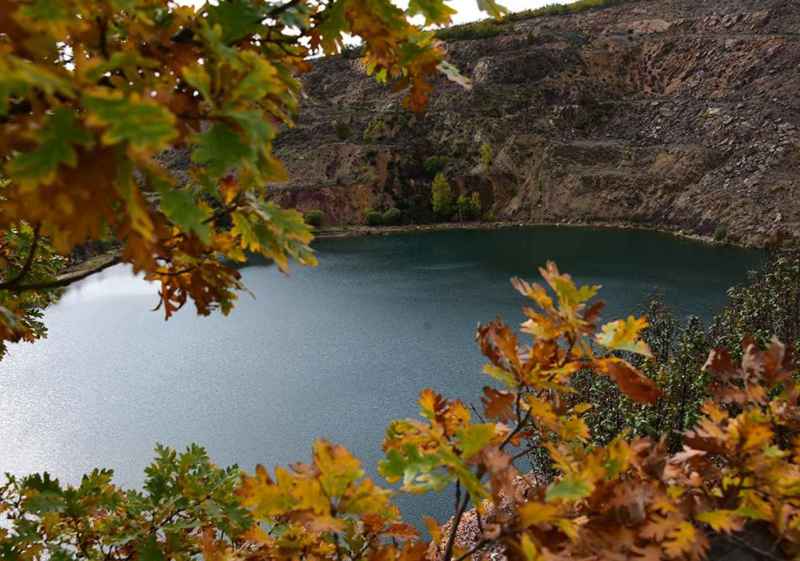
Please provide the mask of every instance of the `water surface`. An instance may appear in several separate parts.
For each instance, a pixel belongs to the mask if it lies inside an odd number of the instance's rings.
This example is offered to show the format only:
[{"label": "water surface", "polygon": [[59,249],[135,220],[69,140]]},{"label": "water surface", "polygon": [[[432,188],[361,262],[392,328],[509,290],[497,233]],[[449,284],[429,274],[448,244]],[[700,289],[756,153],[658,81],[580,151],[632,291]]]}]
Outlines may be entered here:
[{"label": "water surface", "polygon": [[[603,284],[602,296],[608,301],[605,320],[635,312],[656,289],[681,315],[696,314],[707,318],[724,304],[726,288],[740,281],[761,257],[755,252],[708,246],[647,232],[559,228],[536,228],[492,231],[456,231],[318,242],[320,267],[294,270],[288,278],[269,265],[250,265],[241,272],[255,299],[245,294],[231,316],[196,317],[189,306],[165,324],[161,314],[149,311],[157,301],[154,287],[132,276],[124,266],[117,266],[70,288],[61,302],[47,311],[48,339],[33,345],[15,345],[0,366],[0,471],[22,473],[47,470],[66,481],[76,482],[81,474],[99,465],[114,468],[122,485],[138,485],[155,441],[181,448],[194,440],[205,445],[219,464],[237,463],[249,470],[259,461],[270,466],[308,459],[311,441],[318,435],[349,446],[371,470],[379,458],[383,430],[391,418],[416,415],[415,399],[422,388],[431,387],[449,396],[476,401],[486,380],[479,372],[483,362],[472,341],[476,324],[500,315],[516,325],[521,319],[519,308],[524,301],[507,283],[511,275],[536,278],[536,268],[551,258],[581,282]],[[443,517],[451,499],[441,502],[426,500],[403,504],[415,520],[421,507]]]}]

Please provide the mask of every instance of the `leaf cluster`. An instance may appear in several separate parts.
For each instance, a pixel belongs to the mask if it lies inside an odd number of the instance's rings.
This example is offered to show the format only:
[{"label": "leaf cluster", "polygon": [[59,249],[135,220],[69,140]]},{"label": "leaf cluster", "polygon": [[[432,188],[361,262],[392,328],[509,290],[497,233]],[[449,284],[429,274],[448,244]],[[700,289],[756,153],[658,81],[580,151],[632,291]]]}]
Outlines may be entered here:
[{"label": "leaf cluster", "polygon": [[212,544],[223,542],[233,546],[241,544],[245,533],[252,525],[251,515],[239,502],[234,492],[240,479],[238,468],[219,469],[211,463],[204,449],[194,445],[181,454],[162,446],[157,447],[155,461],[147,467],[143,491],[125,491],[112,484],[112,470],[95,470],[84,476],[78,486],[64,486],[45,472],[20,478],[9,476],[0,490],[0,558],[10,561],[47,559],[58,561],[81,559],[114,561],[131,559],[162,561],[167,559],[190,560],[209,550]]},{"label": "leaf cluster", "polygon": [[[301,98],[299,75],[308,69],[310,55],[340,53],[347,35],[362,39],[361,60],[368,73],[406,93],[405,106],[422,112],[430,94],[432,76],[440,71],[454,80],[460,78],[431,33],[411,23],[420,16],[426,26],[448,24],[454,11],[441,0],[413,0],[404,11],[388,0],[234,0],[191,7],[164,0],[0,0],[0,177],[4,177],[0,199],[0,235],[6,240],[0,258],[0,341],[26,340],[44,334],[33,312],[37,308],[32,293],[66,285],[64,278],[55,278],[58,260],[51,261],[49,278],[41,276],[49,247],[64,257],[80,244],[109,237],[121,243],[118,259],[161,286],[159,307],[167,318],[191,300],[200,314],[230,311],[243,284],[234,265],[245,261],[249,253],[259,253],[287,271],[290,259],[309,266],[317,262],[310,247],[311,229],[298,212],[269,203],[269,184],[286,180],[286,171],[271,149],[279,130],[293,125]],[[189,169],[179,174],[159,164],[165,152],[176,150],[189,155]],[[24,268],[28,249],[32,264]]]}]

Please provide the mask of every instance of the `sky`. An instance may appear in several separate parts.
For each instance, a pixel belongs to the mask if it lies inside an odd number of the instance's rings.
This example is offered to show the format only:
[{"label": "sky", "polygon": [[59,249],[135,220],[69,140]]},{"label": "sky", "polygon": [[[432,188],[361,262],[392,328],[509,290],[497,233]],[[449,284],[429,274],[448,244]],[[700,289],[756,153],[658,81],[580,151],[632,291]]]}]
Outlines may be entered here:
[{"label": "sky", "polygon": [[[447,3],[458,11],[454,18],[454,24],[463,23],[487,18],[488,16],[484,13],[479,11],[477,7],[477,0],[448,0]],[[540,7],[547,4],[558,3],[565,3],[572,0],[500,0],[499,3],[513,12],[536,8]],[[205,3],[205,0],[176,0],[179,4],[200,6]],[[407,7],[408,0],[391,0],[398,6],[403,8]]]},{"label": "sky", "polygon": [[[450,0],[447,3],[458,11],[454,19],[454,23],[462,23],[487,18],[486,14],[478,10],[476,0]],[[540,7],[547,4],[558,3],[564,3],[566,0],[499,0],[499,3],[513,12],[536,8]],[[407,5],[404,1],[398,0],[393,3],[403,7]]]}]

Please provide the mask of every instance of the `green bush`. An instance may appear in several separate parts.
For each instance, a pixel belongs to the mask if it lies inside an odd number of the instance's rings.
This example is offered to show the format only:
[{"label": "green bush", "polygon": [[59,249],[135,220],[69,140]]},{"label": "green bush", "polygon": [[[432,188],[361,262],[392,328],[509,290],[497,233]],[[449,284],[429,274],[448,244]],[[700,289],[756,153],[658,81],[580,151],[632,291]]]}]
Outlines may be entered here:
[{"label": "green bush", "polygon": [[473,192],[469,197],[463,194],[458,197],[456,204],[457,212],[461,221],[470,221],[479,219],[481,215],[481,206],[480,197],[477,192]]},{"label": "green bush", "polygon": [[311,210],[304,213],[306,223],[314,227],[314,228],[318,228],[322,226],[323,218],[323,213],[319,210]]},{"label": "green bush", "polygon": [[[489,19],[472,23],[454,26],[448,28],[437,30],[435,34],[436,38],[445,41],[474,40],[490,38],[512,31],[513,27],[505,24],[539,17],[580,13],[589,10],[610,7],[626,3],[633,0],[578,0],[573,2],[561,4],[550,4],[542,7],[509,14],[501,21]],[[528,36],[529,44],[533,40]]]},{"label": "green bush", "polygon": [[366,211],[365,216],[365,221],[367,225],[372,226],[379,226],[383,225],[383,216],[380,212],[371,209]]},{"label": "green bush", "polygon": [[374,142],[384,136],[387,131],[386,123],[382,118],[376,117],[370,121],[365,130],[363,136],[363,140],[368,143]]},{"label": "green bush", "polygon": [[718,242],[726,241],[728,233],[726,225],[719,224],[715,229],[713,235],[713,239]]},{"label": "green bush", "polygon": [[452,216],[453,210],[453,196],[451,188],[446,178],[442,172],[438,172],[435,177],[432,184],[432,192],[431,199],[433,211],[439,219],[446,220]]},{"label": "green bush", "polygon": [[649,324],[642,336],[653,350],[654,361],[635,360],[626,356],[647,375],[658,383],[664,392],[656,407],[644,407],[623,396],[618,387],[609,379],[593,377],[586,373],[579,373],[576,379],[576,402],[590,402],[596,405],[586,419],[598,444],[608,443],[624,430],[630,430],[632,434],[666,438],[671,449],[679,448],[681,433],[692,427],[698,418],[700,405],[709,395],[708,380],[702,368],[712,348],[728,348],[736,361],[741,359],[741,340],[751,336],[763,349],[775,337],[800,349],[800,250],[783,250],[773,254],[761,269],[751,274],[747,284],[729,289],[729,301],[707,328],[697,317],[690,317],[683,326],[657,297],[651,301],[646,312]]},{"label": "green bush", "polygon": [[389,226],[394,226],[402,224],[403,213],[399,209],[395,207],[391,207],[383,213],[382,218],[382,224]]},{"label": "green bush", "polygon": [[478,22],[450,27],[436,31],[436,38],[446,41],[469,40],[474,40],[494,37],[503,33],[502,23],[494,20],[486,20]]},{"label": "green bush", "polygon": [[745,336],[753,336],[760,345],[765,346],[774,336],[800,350],[800,249],[785,249],[772,253],[763,267],[756,272],[752,273],[746,284],[728,289],[728,303],[721,313],[716,316],[711,331],[715,346],[726,345],[731,350],[740,348],[738,343]]},{"label": "green bush", "polygon": [[351,137],[352,133],[352,129],[350,124],[343,122],[335,121],[334,126],[337,138],[342,141],[346,140]]},{"label": "green bush", "polygon": [[710,338],[701,321],[691,316],[683,327],[666,306],[657,297],[648,305],[647,316],[649,324],[642,337],[652,348],[655,361],[638,359],[632,355],[624,357],[636,365],[649,377],[657,382],[663,393],[656,407],[647,407],[628,399],[611,379],[592,376],[587,372],[580,372],[576,379],[576,402],[591,402],[596,406],[588,413],[587,422],[593,429],[593,435],[597,444],[607,444],[625,430],[639,436],[664,437],[672,450],[679,449],[683,432],[693,426],[698,417],[700,406],[707,396],[707,380],[701,372],[712,346]]},{"label": "green bush", "polygon": [[485,142],[481,144],[479,151],[480,157],[480,161],[481,165],[486,172],[491,168],[493,161],[494,156],[492,146],[488,143]]},{"label": "green bush", "polygon": [[423,165],[423,169],[426,175],[430,177],[434,177],[438,173],[443,171],[448,162],[448,158],[444,156],[431,156],[424,161]]},{"label": "green bush", "polygon": [[597,9],[610,7],[633,1],[631,0],[578,0],[568,3],[549,4],[542,7],[518,12],[511,14],[506,18],[510,21],[520,21],[538,17],[573,14],[579,13],[593,9]]}]

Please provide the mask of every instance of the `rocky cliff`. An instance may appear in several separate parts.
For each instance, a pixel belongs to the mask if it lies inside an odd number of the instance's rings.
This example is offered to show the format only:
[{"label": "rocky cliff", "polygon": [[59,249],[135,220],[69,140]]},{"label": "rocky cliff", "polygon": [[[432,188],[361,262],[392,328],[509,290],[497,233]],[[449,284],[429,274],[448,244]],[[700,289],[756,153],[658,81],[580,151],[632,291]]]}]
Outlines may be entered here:
[{"label": "rocky cliff", "polygon": [[[744,244],[761,245],[780,232],[800,237],[800,3],[793,0],[642,0],[578,14],[517,19],[492,28],[490,34],[461,30],[466,39],[447,41],[448,58],[474,81],[470,91],[440,78],[426,115],[411,115],[400,107],[400,96],[362,73],[357,56],[320,59],[304,78],[306,96],[298,126],[282,135],[276,149],[289,167],[291,180],[276,191],[283,204],[324,211],[327,224],[361,223],[367,208],[399,207],[414,222],[428,219],[431,176],[440,167],[458,192],[479,192],[485,213],[498,219],[542,223],[605,223],[643,225],[690,232]],[[492,162],[480,161],[481,145],[491,146]]]}]

